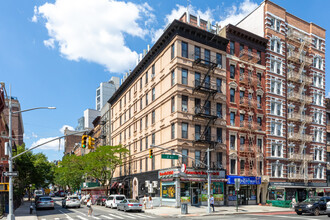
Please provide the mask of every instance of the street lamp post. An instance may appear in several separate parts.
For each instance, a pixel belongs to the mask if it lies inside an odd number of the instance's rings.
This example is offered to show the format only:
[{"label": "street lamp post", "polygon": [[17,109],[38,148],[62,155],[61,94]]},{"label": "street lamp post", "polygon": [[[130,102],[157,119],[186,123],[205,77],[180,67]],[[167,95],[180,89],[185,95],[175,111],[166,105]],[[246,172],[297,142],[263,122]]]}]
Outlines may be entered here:
[{"label": "street lamp post", "polygon": [[[13,168],[12,151],[12,114],[17,114],[23,112],[39,109],[56,109],[56,107],[40,107],[28,109],[25,110],[12,112],[11,92],[11,88],[10,86],[9,107],[9,126],[8,124],[9,130],[9,147],[8,154],[9,158],[8,159],[9,169],[9,173],[11,173],[13,172]],[[13,180],[11,175],[9,175],[9,213],[7,217],[8,220],[14,220],[15,218],[14,213],[13,194]]]}]

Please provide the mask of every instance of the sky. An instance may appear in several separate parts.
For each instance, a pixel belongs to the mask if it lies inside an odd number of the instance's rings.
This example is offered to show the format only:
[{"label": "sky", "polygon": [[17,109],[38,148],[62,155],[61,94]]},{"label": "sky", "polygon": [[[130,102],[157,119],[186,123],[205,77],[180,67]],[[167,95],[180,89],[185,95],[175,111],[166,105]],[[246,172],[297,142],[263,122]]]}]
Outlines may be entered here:
[{"label": "sky", "polygon": [[[137,0],[133,1],[105,0],[36,0],[32,1],[10,0],[1,0],[0,5],[0,81],[5,82],[7,91],[11,88],[12,95],[19,99],[22,110],[42,106],[55,106],[57,110],[37,110],[23,113],[24,133],[24,140],[27,148],[43,143],[53,138],[63,135],[64,128],[74,129],[77,125],[77,119],[83,116],[83,111],[88,108],[95,109],[95,100],[96,90],[100,83],[107,81],[113,76],[122,77],[124,73],[135,67],[137,57],[149,45],[153,45],[165,28],[173,19],[177,19],[188,9],[191,14],[199,15],[206,20],[210,19],[213,23],[218,22],[222,27],[229,23],[235,24],[257,7],[263,1],[251,0],[183,0],[149,1]],[[307,21],[312,22],[328,30],[330,29],[329,15],[330,1],[324,0],[272,0],[277,4],[281,6],[291,13]],[[44,152],[50,161],[61,159],[63,155],[63,140],[50,143],[34,150],[35,153]],[[326,94],[329,94],[329,77],[326,73]]]}]

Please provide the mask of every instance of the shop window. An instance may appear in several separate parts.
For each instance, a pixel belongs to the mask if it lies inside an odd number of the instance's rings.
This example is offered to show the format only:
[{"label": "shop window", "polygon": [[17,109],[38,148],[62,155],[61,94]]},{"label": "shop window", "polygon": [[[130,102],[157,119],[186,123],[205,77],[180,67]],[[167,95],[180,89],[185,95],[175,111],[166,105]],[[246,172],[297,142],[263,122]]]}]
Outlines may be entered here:
[{"label": "shop window", "polygon": [[174,199],[176,198],[175,194],[176,196],[176,188],[175,184],[170,184],[168,185],[162,184],[162,198],[167,199]]}]

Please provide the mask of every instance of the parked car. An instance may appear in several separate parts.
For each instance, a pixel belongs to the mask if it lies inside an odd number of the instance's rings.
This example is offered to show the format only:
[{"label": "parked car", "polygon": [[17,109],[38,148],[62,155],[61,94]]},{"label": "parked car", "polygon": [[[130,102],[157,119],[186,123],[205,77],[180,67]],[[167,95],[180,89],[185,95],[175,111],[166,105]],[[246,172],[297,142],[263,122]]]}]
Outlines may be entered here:
[{"label": "parked car", "polygon": [[132,199],[124,199],[124,200],[117,204],[117,208],[118,210],[122,210],[126,212],[127,211],[137,211],[141,212],[142,210],[142,205],[138,200]]},{"label": "parked car", "polygon": [[36,208],[37,210],[43,208],[49,208],[54,209],[54,202],[52,198],[48,196],[43,196],[39,197],[37,202],[36,203]]},{"label": "parked car", "polygon": [[118,203],[119,203],[125,199],[126,199],[125,195],[110,195],[107,199],[105,205],[105,207],[116,208]]},{"label": "parked car", "polygon": [[307,199],[295,206],[295,212],[299,215],[303,214],[304,213],[310,213],[316,215],[314,216],[318,216],[320,214],[327,214],[327,202],[329,202],[330,201],[330,197],[312,197]]},{"label": "parked car", "polygon": [[104,206],[107,199],[107,196],[101,196],[99,197],[98,197],[95,203],[97,204],[95,205],[100,205]]},{"label": "parked car", "polygon": [[80,208],[80,201],[78,197],[79,196],[73,195],[72,196],[68,196],[63,199],[62,202],[62,207],[65,208],[73,207]]},{"label": "parked car", "polygon": [[45,195],[44,194],[42,190],[35,190],[34,193],[34,197],[41,196]]}]

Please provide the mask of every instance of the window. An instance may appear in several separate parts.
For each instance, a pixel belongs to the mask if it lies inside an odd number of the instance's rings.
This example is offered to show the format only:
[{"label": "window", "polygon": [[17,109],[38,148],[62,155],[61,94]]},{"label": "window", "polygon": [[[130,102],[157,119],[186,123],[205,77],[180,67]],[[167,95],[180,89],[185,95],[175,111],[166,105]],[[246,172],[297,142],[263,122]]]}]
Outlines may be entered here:
[{"label": "window", "polygon": [[188,110],[188,96],[184,96],[183,94],[182,99],[182,110],[183,112],[187,112]]},{"label": "window", "polygon": [[321,58],[319,57],[314,57],[313,62],[313,67],[315,67],[315,68],[323,70],[323,63]]},{"label": "window", "polygon": [[175,110],[175,99],[174,95],[171,99],[171,112],[172,114]]},{"label": "window", "polygon": [[216,62],[219,68],[222,68],[222,54],[216,53]]},{"label": "window", "polygon": [[147,150],[149,146],[148,145],[148,136],[146,136],[145,141],[145,147]]},{"label": "window", "polygon": [[195,152],[195,162],[196,166],[199,166],[200,164],[201,156],[201,152],[197,150]]},{"label": "window", "polygon": [[236,136],[234,135],[230,135],[230,148],[231,150],[235,150],[236,148],[236,143],[235,145],[236,140]]},{"label": "window", "polygon": [[230,102],[233,102],[234,104],[235,100],[235,89],[231,88],[230,91]]},{"label": "window", "polygon": [[235,112],[230,112],[230,124],[231,126],[235,126]]},{"label": "window", "polygon": [[152,68],[151,78],[154,78],[155,74],[155,63],[154,65],[153,63]]},{"label": "window", "polygon": [[175,55],[175,46],[174,42],[171,46],[171,59],[173,59]]},{"label": "window", "polygon": [[235,43],[234,42],[230,42],[230,55],[234,55],[235,51]]},{"label": "window", "polygon": [[259,95],[257,95],[257,107],[260,108],[261,108],[261,96]]},{"label": "window", "polygon": [[140,79],[140,89],[141,91],[143,86],[142,81],[142,76]]},{"label": "window", "polygon": [[199,125],[195,125],[195,140],[200,140],[201,130],[201,126]]},{"label": "window", "polygon": [[205,77],[205,82],[204,80],[205,85],[203,85],[207,88],[210,88],[210,76],[208,75],[206,76]]},{"label": "window", "polygon": [[155,110],[153,110],[152,113],[152,124],[156,123],[155,122]]},{"label": "window", "polygon": [[175,82],[175,74],[174,69],[171,74],[171,86],[174,86]]},{"label": "window", "polygon": [[272,39],[271,42],[271,50],[278,53],[281,53],[281,44],[280,40],[276,39]]},{"label": "window", "polygon": [[188,70],[186,69],[182,69],[182,84],[187,85]]},{"label": "window", "polygon": [[140,132],[142,129],[142,117],[140,120]]},{"label": "window", "polygon": [[261,127],[262,125],[262,118],[261,117],[257,117],[257,122]]},{"label": "window", "polygon": [[155,156],[153,156],[152,159],[152,170],[155,170]]},{"label": "window", "polygon": [[262,152],[262,139],[258,138],[257,141],[257,145],[259,149],[259,152]]},{"label": "window", "polygon": [[222,118],[222,104],[221,103],[217,103],[217,116],[218,118]]},{"label": "window", "polygon": [[142,139],[140,139],[140,151],[142,151]]},{"label": "window", "polygon": [[204,108],[205,114],[210,115],[211,106],[211,102],[209,101],[205,101],[205,107]]},{"label": "window", "polygon": [[201,74],[199,72],[195,72],[195,87],[196,87],[200,86],[201,82]]},{"label": "window", "polygon": [[282,114],[282,103],[273,101],[271,101],[271,112],[270,112],[271,114],[281,116]]},{"label": "window", "polygon": [[235,66],[234,65],[230,65],[230,78],[234,79],[235,77]]},{"label": "window", "polygon": [[200,59],[200,55],[201,51],[200,47],[195,46],[195,60]]},{"label": "window", "polygon": [[155,145],[155,133],[153,133],[152,136],[152,145]]},{"label": "window", "polygon": [[182,138],[183,138],[187,139],[188,137],[188,124],[186,123],[182,123]]},{"label": "window", "polygon": [[235,159],[231,159],[230,162],[230,174],[236,174],[236,160]]},{"label": "window", "polygon": [[261,52],[259,51],[257,51],[257,56],[258,54],[259,59],[257,63],[257,64],[261,64]]},{"label": "window", "polygon": [[188,58],[188,44],[186,42],[182,42],[181,46],[182,48],[182,57]]},{"label": "window", "polygon": [[147,129],[148,125],[148,113],[145,117],[145,126]]},{"label": "window", "polygon": [[216,79],[217,91],[217,92],[222,93],[221,86],[222,88],[222,79],[218,78]]},{"label": "window", "polygon": [[240,50],[241,52],[244,48],[244,45],[242,44],[240,44]]},{"label": "window", "polygon": [[145,162],[146,160],[145,165],[145,171],[148,171],[148,157],[146,157]]},{"label": "window", "polygon": [[222,143],[222,128],[217,128],[217,142]]},{"label": "window", "polygon": [[275,163],[273,164],[272,165],[272,169],[271,176],[274,177],[282,177],[282,172],[283,174],[282,169],[283,171],[283,166],[284,165]]},{"label": "window", "polygon": [[205,59],[205,64],[209,64],[210,60],[210,50],[205,49],[204,51],[205,55],[204,53]]},{"label": "window", "polygon": [[223,153],[221,152],[217,152],[217,166],[218,168],[222,168],[223,166],[222,165],[222,161]]},{"label": "window", "polygon": [[242,127],[245,125],[243,124],[244,120],[245,114],[242,114],[241,112],[240,117],[240,126]]},{"label": "window", "polygon": [[173,122],[171,125],[171,139],[174,139],[175,137],[175,125]]},{"label": "window", "polygon": [[145,82],[147,85],[148,81],[148,72],[146,72],[145,77]]},{"label": "window", "polygon": [[271,147],[272,146],[271,154],[272,152],[272,157],[283,157],[282,146],[282,144],[272,143]]},{"label": "window", "polygon": [[182,149],[182,163],[187,165],[188,163],[188,150],[186,149]]},{"label": "window", "polygon": [[240,160],[240,168],[241,172],[244,172],[245,166],[245,160]]},{"label": "window", "polygon": [[273,73],[281,74],[282,70],[281,72],[281,62],[275,61],[276,60],[271,60],[270,71],[275,72]]},{"label": "window", "polygon": [[152,90],[152,101],[156,100],[155,99],[155,86]]}]

